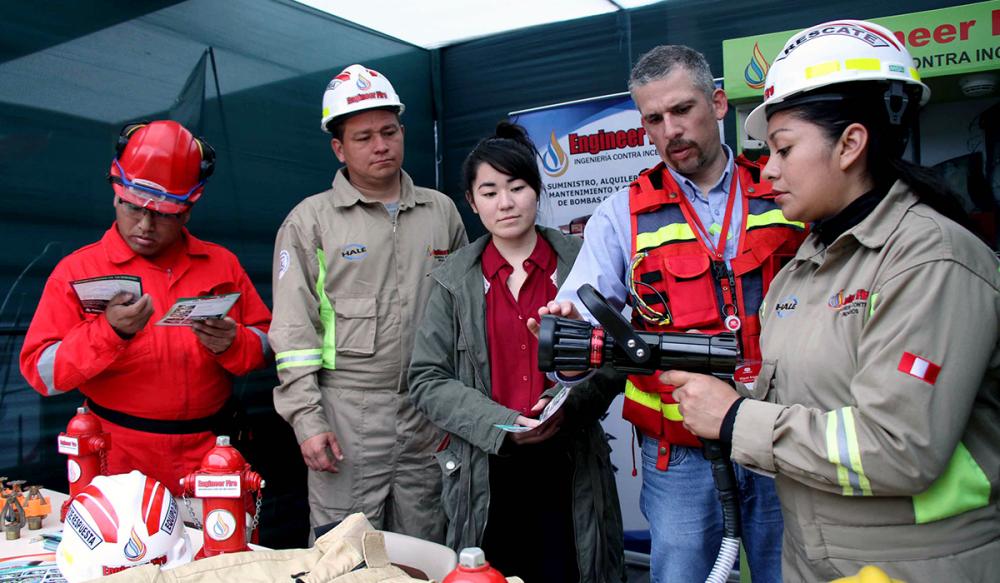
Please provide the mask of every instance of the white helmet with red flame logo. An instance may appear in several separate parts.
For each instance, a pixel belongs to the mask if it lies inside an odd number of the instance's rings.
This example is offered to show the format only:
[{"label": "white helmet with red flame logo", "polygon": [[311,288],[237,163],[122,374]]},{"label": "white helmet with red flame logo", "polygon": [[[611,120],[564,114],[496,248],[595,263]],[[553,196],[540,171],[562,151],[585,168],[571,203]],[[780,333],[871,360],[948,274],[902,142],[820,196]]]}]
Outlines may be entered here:
[{"label": "white helmet with red flame logo", "polygon": [[402,115],[405,108],[394,88],[386,77],[378,72],[355,63],[345,69],[331,80],[324,93],[321,128],[330,134],[329,123],[337,118],[369,109],[391,109]]},{"label": "white helmet with red flame logo", "polygon": [[180,516],[179,510],[169,491],[159,482],[136,471],[126,474],[95,477],[91,483],[74,498],[66,515],[63,537],[56,551],[57,563],[65,578],[71,583],[100,578],[129,568],[151,563],[159,565],[165,569],[185,564],[192,560],[191,544]]},{"label": "white helmet with red flame logo", "polygon": [[897,82],[912,89],[920,106],[930,99],[930,90],[920,79],[910,54],[902,42],[890,31],[884,27],[867,21],[851,20],[838,20],[812,26],[792,36],[786,43],[767,73],[764,91],[764,102],[753,110],[747,118],[745,129],[751,137],[761,140],[766,138],[768,114],[784,102],[793,100],[805,93],[814,94],[817,89],[844,83],[864,81]]}]

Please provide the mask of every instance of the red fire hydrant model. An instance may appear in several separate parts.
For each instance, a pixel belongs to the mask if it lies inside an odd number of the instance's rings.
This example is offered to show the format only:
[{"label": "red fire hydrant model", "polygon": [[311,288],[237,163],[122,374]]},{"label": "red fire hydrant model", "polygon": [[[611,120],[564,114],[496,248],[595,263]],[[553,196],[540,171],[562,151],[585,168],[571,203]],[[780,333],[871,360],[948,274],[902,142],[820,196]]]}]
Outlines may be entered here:
[{"label": "red fire hydrant model", "polygon": [[85,407],[79,407],[76,414],[70,421],[65,432],[58,435],[58,452],[68,455],[67,470],[69,485],[69,497],[61,507],[60,520],[64,522],[66,513],[73,498],[88,485],[95,476],[107,474],[107,453],[111,447],[111,435],[103,431],[100,420]]},{"label": "red fire hydrant model", "polygon": [[506,583],[506,579],[503,574],[491,567],[486,560],[483,550],[477,547],[470,547],[462,550],[459,555],[459,565],[445,577],[442,583]]},{"label": "red fire hydrant model", "polygon": [[226,553],[248,551],[245,513],[251,492],[257,492],[257,514],[254,518],[254,528],[258,517],[261,497],[259,492],[266,484],[259,474],[251,470],[238,450],[231,446],[229,436],[218,436],[216,446],[206,453],[199,469],[179,480],[184,494],[202,499],[204,543],[200,551],[196,554],[195,559]]}]

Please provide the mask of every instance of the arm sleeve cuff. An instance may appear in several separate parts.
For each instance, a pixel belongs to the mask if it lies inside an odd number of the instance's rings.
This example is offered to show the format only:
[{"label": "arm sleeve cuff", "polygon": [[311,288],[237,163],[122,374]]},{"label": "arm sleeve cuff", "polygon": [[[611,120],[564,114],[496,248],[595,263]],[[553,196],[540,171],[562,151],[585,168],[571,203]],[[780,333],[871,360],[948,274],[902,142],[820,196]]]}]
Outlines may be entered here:
[{"label": "arm sleeve cuff", "polygon": [[774,429],[777,419],[786,407],[772,403],[750,400],[746,400],[741,403],[736,415],[732,433],[732,460],[742,465],[773,475],[777,470],[774,455]]},{"label": "arm sleeve cuff", "polygon": [[720,430],[720,440],[724,443],[731,444],[732,440],[734,426],[737,414],[741,404],[745,399],[745,397],[740,397],[731,405],[724,418]]},{"label": "arm sleeve cuff", "polygon": [[97,327],[96,333],[92,338],[104,344],[103,349],[119,351],[125,348],[129,341],[118,334],[104,315],[101,315],[94,323]]},{"label": "arm sleeve cuff", "polygon": [[596,374],[596,369],[591,369],[584,374],[579,376],[570,377],[566,377],[562,375],[557,371],[547,373],[547,378],[554,382],[569,386],[575,386],[588,380]]},{"label": "arm sleeve cuff", "polygon": [[[292,425],[297,441],[301,446],[301,443],[310,438],[320,434],[333,431],[328,425],[322,413],[301,413]],[[336,438],[340,439],[339,434]]]}]

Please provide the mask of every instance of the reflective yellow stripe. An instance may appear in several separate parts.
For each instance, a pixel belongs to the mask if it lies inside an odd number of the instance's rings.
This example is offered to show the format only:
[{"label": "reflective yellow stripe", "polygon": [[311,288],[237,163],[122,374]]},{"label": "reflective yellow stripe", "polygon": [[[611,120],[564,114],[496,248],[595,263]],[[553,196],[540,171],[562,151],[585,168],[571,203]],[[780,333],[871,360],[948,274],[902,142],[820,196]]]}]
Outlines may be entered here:
[{"label": "reflective yellow stripe", "polygon": [[835,465],[838,481],[842,488],[842,494],[846,496],[872,496],[870,483],[865,474],[862,466],[860,450],[858,443],[852,409],[849,406],[827,413],[827,421],[826,436],[828,461]]},{"label": "reflective yellow stripe", "polygon": [[686,223],[677,223],[675,224],[667,225],[653,232],[639,233],[636,238],[636,245],[639,250],[654,248],[669,242],[695,240],[695,236],[690,226]]},{"label": "reflective yellow stripe", "polygon": [[805,75],[806,79],[810,79],[827,75],[841,70],[841,65],[839,61],[829,61],[827,62],[821,63],[811,66],[805,68]]},{"label": "reflective yellow stripe", "polygon": [[327,117],[330,113],[330,109],[325,107],[323,109],[322,117]]},{"label": "reflective yellow stripe", "polygon": [[675,403],[663,403],[658,393],[652,393],[643,391],[634,385],[631,381],[627,381],[625,388],[625,398],[645,407],[655,411],[661,411],[665,418],[672,421],[682,421],[683,417],[679,411],[679,405]]},{"label": "reflective yellow stripe", "polygon": [[826,434],[827,450],[827,458],[830,463],[835,465],[838,481],[842,488],[842,494],[849,497],[853,492],[849,480],[846,468],[840,464],[840,456],[837,437],[837,416],[835,411],[831,411],[826,414],[827,420]]},{"label": "reflective yellow stripe", "polygon": [[868,314],[869,320],[873,315],[876,303],[878,299],[879,295],[878,293],[871,293],[869,300],[869,309]]},{"label": "reflective yellow stripe", "polygon": [[853,59],[849,59],[845,60],[845,68],[849,70],[856,70],[877,71],[881,71],[881,61],[876,58],[857,58]]},{"label": "reflective yellow stripe", "polygon": [[801,228],[805,228],[802,222],[791,221],[785,218],[780,209],[774,209],[760,214],[749,214],[747,217],[747,229],[780,224],[785,224]]},{"label": "reflective yellow stripe", "polygon": [[911,78],[912,78],[917,81],[920,81],[920,76],[916,68],[910,68],[909,70]]},{"label": "reflective yellow stripe", "polygon": [[990,502],[991,485],[989,478],[963,443],[959,442],[946,469],[928,489],[912,498],[915,520],[918,525],[939,520],[988,506]]},{"label": "reflective yellow stripe", "polygon": [[840,410],[843,412],[843,430],[846,435],[846,439],[848,450],[851,469],[857,474],[857,479],[863,496],[872,496],[871,486],[863,468],[861,457],[853,415],[853,409],[846,407]]},{"label": "reflective yellow stripe", "polygon": [[660,409],[661,401],[658,394],[645,392],[634,385],[631,381],[627,381],[625,389],[625,397],[645,407],[656,410]]},{"label": "reflective yellow stripe", "polygon": [[662,403],[662,411],[665,418],[672,421],[683,421],[683,416],[679,411],[679,404],[674,404]]},{"label": "reflective yellow stripe", "polygon": [[322,364],[322,349],[303,349],[282,352],[275,355],[276,365],[277,370],[293,367],[318,366]]},{"label": "reflective yellow stripe", "polygon": [[335,331],[335,314],[325,290],[326,266],[324,249],[317,249],[316,253],[318,264],[318,274],[316,284],[316,291],[320,304],[320,319],[324,330],[322,354],[322,367],[331,370],[335,369],[336,346]]}]

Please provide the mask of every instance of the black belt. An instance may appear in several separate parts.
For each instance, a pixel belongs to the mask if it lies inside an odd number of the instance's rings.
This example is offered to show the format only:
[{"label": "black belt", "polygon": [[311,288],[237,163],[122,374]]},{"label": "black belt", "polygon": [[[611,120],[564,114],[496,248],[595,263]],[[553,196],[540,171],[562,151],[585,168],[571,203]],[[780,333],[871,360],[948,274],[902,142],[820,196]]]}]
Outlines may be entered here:
[{"label": "black belt", "polygon": [[86,404],[92,412],[112,423],[130,429],[150,433],[175,435],[180,434],[190,434],[206,432],[215,432],[231,423],[235,410],[235,402],[230,398],[217,413],[209,416],[195,419],[173,420],[165,420],[145,418],[106,408],[96,403],[88,397]]}]

